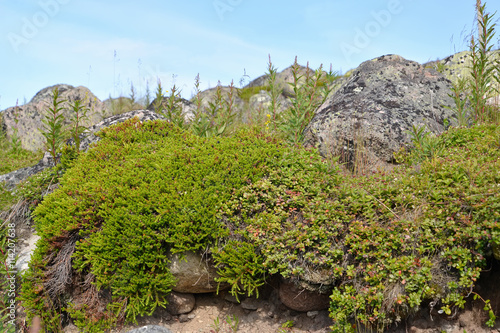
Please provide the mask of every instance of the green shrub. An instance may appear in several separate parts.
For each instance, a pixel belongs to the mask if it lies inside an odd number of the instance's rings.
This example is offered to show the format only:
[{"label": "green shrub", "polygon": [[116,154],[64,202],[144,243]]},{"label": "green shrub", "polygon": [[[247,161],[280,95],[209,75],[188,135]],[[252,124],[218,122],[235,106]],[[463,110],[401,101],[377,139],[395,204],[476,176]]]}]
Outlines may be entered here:
[{"label": "green shrub", "polygon": [[[500,181],[500,151],[498,147],[498,128],[494,126],[478,126],[471,129],[453,129],[439,137],[440,143],[448,149],[435,151],[431,158],[423,159],[417,155],[421,164],[418,172],[410,165],[401,167],[389,174],[377,173],[367,176],[341,178],[337,173],[328,174],[327,170],[316,170],[311,166],[297,164],[297,168],[279,168],[262,179],[239,189],[223,207],[221,219],[234,231],[228,238],[254,247],[255,257],[265,270],[249,269],[245,275],[236,268],[244,266],[244,259],[237,265],[227,264],[231,270],[222,271],[226,282],[253,278],[256,285],[263,274],[279,274],[293,280],[320,285],[332,291],[330,313],[335,323],[332,328],[335,332],[354,331],[352,324],[356,322],[380,331],[392,323],[416,311],[424,301],[436,301],[436,306],[448,314],[463,306],[467,295],[492,255],[492,245],[497,244],[500,228],[500,198],[497,194]],[[239,283],[236,288],[253,287],[250,282]],[[493,326],[494,316],[487,322]]]},{"label": "green shrub", "polygon": [[492,122],[497,123],[500,119],[498,107],[493,107],[488,104],[488,99],[499,93],[495,82],[500,83],[498,76],[499,65],[495,63],[495,59],[492,52],[494,46],[495,26],[493,18],[495,14],[486,13],[486,4],[480,6],[478,2],[477,9],[479,32],[479,36],[476,40],[473,35],[471,39],[470,47],[471,57],[470,74],[467,80],[468,92],[469,90],[468,98],[471,105],[472,113],[475,123]]},{"label": "green shrub", "polygon": [[[175,282],[168,269],[168,253],[210,249],[223,282],[229,283],[234,294],[254,294],[269,275],[280,275],[293,280],[315,284],[331,292],[331,314],[334,331],[353,331],[352,324],[356,322],[379,330],[417,310],[424,301],[433,301],[445,314],[464,306],[464,299],[492,254],[492,245],[500,243],[500,199],[497,194],[500,181],[499,129],[493,126],[451,129],[439,137],[442,147],[429,158],[419,159],[419,170],[409,164],[396,169],[391,174],[375,173],[367,176],[345,177],[314,152],[283,146],[257,132],[239,132],[233,137],[201,138],[162,121],[142,123],[132,120],[102,131],[99,145],[79,157],[62,178],[60,188],[44,199],[34,212],[38,234],[42,237],[23,282],[22,295],[29,316],[39,315],[47,326],[57,331],[62,310],[68,311],[80,328],[89,331],[102,331],[125,319],[132,320],[162,305]],[[82,286],[77,292],[64,283],[70,277]],[[53,274],[63,268],[67,275]],[[71,256],[73,265],[63,266]]]},{"label": "green shrub", "polygon": [[54,161],[54,165],[58,163],[58,157],[57,155],[62,145],[66,135],[63,124],[64,116],[62,113],[63,107],[60,105],[66,101],[64,100],[59,100],[59,93],[58,88],[55,88],[52,93],[52,102],[42,120],[44,126],[40,130],[41,134],[45,137],[45,150],[50,153]]},{"label": "green shrub", "polygon": [[[168,270],[168,253],[201,250],[228,236],[229,231],[216,216],[223,203],[231,198],[233,192],[246,185],[254,183],[278,167],[295,167],[293,155],[289,149],[257,132],[241,131],[229,138],[214,137],[201,138],[182,130],[170,123],[161,121],[142,123],[134,119],[106,129],[99,133],[102,139],[96,147],[81,155],[60,180],[61,187],[47,197],[34,211],[34,220],[41,239],[23,283],[23,300],[30,316],[39,315],[49,327],[57,331],[56,316],[65,308],[81,327],[97,326],[102,328],[114,325],[123,316],[132,321],[139,315],[150,313],[157,307],[166,304],[164,299],[176,282]],[[69,289],[70,276],[73,282],[82,286],[77,290]],[[101,314],[101,308],[108,308],[108,312]],[[67,299],[73,299],[72,304],[67,304]]]},{"label": "green shrub", "polygon": [[269,85],[271,88],[271,95],[272,103],[270,107],[271,121],[278,130],[280,135],[290,144],[302,144],[304,137],[304,131],[314,116],[316,111],[326,100],[329,94],[332,90],[331,83],[338,79],[338,75],[331,70],[327,73],[322,70],[322,65],[315,71],[310,70],[308,63],[304,75],[300,75],[300,67],[296,57],[292,69],[293,82],[289,83],[293,90],[293,97],[291,97],[292,106],[285,110],[277,118],[276,111],[279,106],[275,89],[276,71],[270,62],[269,65]]}]

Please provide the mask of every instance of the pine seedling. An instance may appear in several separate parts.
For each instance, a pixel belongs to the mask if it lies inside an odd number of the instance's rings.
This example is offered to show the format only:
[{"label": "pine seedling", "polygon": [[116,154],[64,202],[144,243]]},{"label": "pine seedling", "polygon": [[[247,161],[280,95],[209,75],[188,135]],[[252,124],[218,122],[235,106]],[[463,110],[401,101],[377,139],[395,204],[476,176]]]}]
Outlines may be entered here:
[{"label": "pine seedling", "polygon": [[131,110],[135,108],[136,100],[136,91],[134,86],[132,82],[131,84],[129,97],[130,101],[130,108]]},{"label": "pine seedling", "polygon": [[491,53],[493,46],[492,41],[495,35],[495,23],[493,23],[493,15],[485,12],[485,5],[477,6],[478,18],[479,36],[477,40],[472,36],[470,46],[471,55],[470,76],[468,82],[468,86],[470,91],[469,98],[475,123],[482,123],[494,120],[496,117],[493,113],[495,109],[487,105],[488,99],[495,93],[494,80],[498,80],[495,76],[496,67]]},{"label": "pine seedling", "polygon": [[218,135],[222,135],[228,133],[228,129],[234,122],[235,114],[234,110],[235,106],[235,91],[236,89],[232,80],[229,87],[229,91],[227,95],[227,99],[224,100],[224,106],[219,117],[219,121],[220,127],[219,125]]},{"label": "pine seedling", "polygon": [[162,86],[160,80],[158,80],[156,91],[155,98],[153,106],[154,107],[154,111],[160,114],[163,114],[163,101],[164,95]]},{"label": "pine seedling", "polygon": [[62,109],[61,104],[66,100],[59,100],[59,92],[58,88],[54,88],[52,95],[52,103],[49,107],[47,113],[42,121],[45,126],[40,130],[46,141],[45,144],[45,150],[50,153],[54,161],[54,164],[57,164],[58,160],[57,154],[62,144],[65,137],[65,132],[63,126],[64,117],[62,113],[63,107]]},{"label": "pine seedling", "polygon": [[149,82],[147,81],[146,80],[146,84],[145,99],[145,108],[146,108],[150,105],[151,101],[151,94],[149,86]]},{"label": "pine seedling", "polygon": [[293,82],[288,84],[292,85],[295,96],[292,99],[292,105],[285,113],[280,125],[280,128],[285,135],[286,140],[293,144],[301,144],[304,139],[304,130],[312,119],[317,108],[324,103],[332,89],[328,84],[328,80],[333,79],[334,73],[332,72],[325,76],[322,70],[322,64],[311,76],[311,71],[308,63],[305,75],[300,75],[300,66],[295,57],[295,61],[292,67]]},{"label": "pine seedling", "polygon": [[181,128],[185,128],[185,121],[184,117],[182,113],[182,106],[179,105],[180,93],[177,88],[174,84],[167,99],[166,104],[166,110],[161,113],[167,118],[168,122],[169,121]]},{"label": "pine seedling", "polygon": [[220,82],[218,82],[214,99],[212,102],[209,102],[209,110],[210,126],[206,132],[206,136],[222,136],[226,131],[229,125],[233,124],[234,118],[233,110],[234,106],[234,97],[235,99],[234,91],[235,87],[233,82],[231,82],[230,89],[227,99],[224,99]]},{"label": "pine seedling", "polygon": [[14,152],[17,153],[21,150],[21,141],[18,134],[18,127],[19,119],[18,112],[19,110],[18,103],[16,100],[16,106],[14,110],[14,118],[15,126],[13,129],[13,133],[11,137],[11,145]]},{"label": "pine seedling", "polygon": [[277,69],[271,62],[271,57],[269,54],[268,73],[268,84],[270,88],[269,95],[271,99],[271,103],[269,106],[269,112],[268,114],[270,119],[267,119],[274,125],[274,131],[276,131],[277,121],[277,112],[281,106],[281,102],[279,101],[279,97],[283,90],[278,88],[276,83]]},{"label": "pine seedling", "polygon": [[463,77],[459,77],[456,82],[452,82],[452,87],[451,89],[452,93],[447,95],[454,99],[455,106],[454,108],[446,106],[444,108],[452,109],[455,113],[457,117],[458,126],[463,127],[468,125],[470,118],[466,105],[467,100],[463,96],[466,90],[467,81]]},{"label": "pine seedling", "polygon": [[87,113],[89,109],[85,105],[84,106],[81,99],[77,99],[71,104],[71,108],[73,112],[73,117],[72,122],[70,126],[70,134],[72,139],[74,140],[76,152],[79,153],[80,145],[80,136],[87,128],[81,124],[82,122],[88,119]]},{"label": "pine seedling", "polygon": [[208,117],[204,110],[202,103],[203,98],[201,96],[200,84],[199,73],[195,78],[195,93],[194,102],[196,109],[194,113],[194,117],[191,123],[191,129],[194,134],[201,137],[205,137],[210,124]]}]

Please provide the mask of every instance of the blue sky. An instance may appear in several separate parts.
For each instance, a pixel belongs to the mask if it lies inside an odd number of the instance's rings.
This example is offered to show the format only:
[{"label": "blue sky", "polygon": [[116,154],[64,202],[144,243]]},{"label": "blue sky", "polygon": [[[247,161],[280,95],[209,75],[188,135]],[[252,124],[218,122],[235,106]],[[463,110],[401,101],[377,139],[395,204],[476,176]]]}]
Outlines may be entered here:
[{"label": "blue sky", "polygon": [[[280,71],[292,64],[295,57],[304,66],[308,60],[312,68],[322,65],[344,72],[357,66],[362,62],[386,54],[398,54],[408,59],[423,62],[442,58],[467,48],[465,37],[474,26],[475,0],[332,0],[328,1],[262,0],[192,0],[180,1],[160,0],[122,1],[108,0],[0,0],[0,110],[32,98],[35,93],[45,87],[59,83],[86,86],[102,100],[110,96],[129,95],[132,82],[140,95],[144,95],[147,83],[153,92],[158,78],[165,88],[175,84],[181,88],[183,97],[190,98],[194,87],[194,78],[199,72],[202,88],[214,87],[219,79],[226,86],[233,79],[238,87],[240,79],[246,74],[246,82],[266,73],[269,53],[274,64]],[[487,2],[488,12],[500,11],[500,0]]]}]

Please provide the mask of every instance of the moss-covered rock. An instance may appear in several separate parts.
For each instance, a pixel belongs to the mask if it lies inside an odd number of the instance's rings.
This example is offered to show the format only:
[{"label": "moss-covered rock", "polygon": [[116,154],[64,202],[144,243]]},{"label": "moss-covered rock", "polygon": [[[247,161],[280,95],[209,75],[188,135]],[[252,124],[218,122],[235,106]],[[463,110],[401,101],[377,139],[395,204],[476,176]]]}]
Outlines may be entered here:
[{"label": "moss-covered rock", "polygon": [[[455,83],[457,79],[461,77],[466,77],[469,75],[471,66],[472,66],[471,59],[471,51],[462,51],[447,57],[441,60],[432,61],[424,64],[425,68],[432,68],[440,72],[449,80]],[[492,59],[496,60],[500,59],[500,49],[492,52]]]}]

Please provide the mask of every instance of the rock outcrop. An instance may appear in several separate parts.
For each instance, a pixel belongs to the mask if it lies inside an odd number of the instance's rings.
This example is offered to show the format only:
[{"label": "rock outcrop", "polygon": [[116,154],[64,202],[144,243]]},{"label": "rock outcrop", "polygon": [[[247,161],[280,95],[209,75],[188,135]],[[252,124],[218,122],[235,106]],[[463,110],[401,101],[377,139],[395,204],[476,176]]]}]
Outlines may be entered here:
[{"label": "rock outcrop", "polygon": [[451,82],[432,68],[426,68],[419,64],[396,55],[387,55],[362,63],[341,86],[319,109],[306,130],[306,145],[318,147],[323,156],[342,156],[343,162],[353,163],[361,157],[373,167],[377,165],[385,165],[393,160],[393,154],[399,150],[401,146],[411,142],[408,132],[414,126],[424,126],[437,135],[444,130],[445,118],[453,124],[455,117],[453,111],[446,108],[453,106],[453,101],[448,95],[451,91]]},{"label": "rock outcrop", "polygon": [[[290,84],[294,82],[292,66],[291,66],[276,74],[276,83],[277,87],[283,91],[283,95],[289,97],[294,95],[293,87]],[[246,87],[251,88],[251,87],[268,86],[269,74],[265,74],[255,79],[249,83]],[[305,76],[308,72],[308,68],[303,66],[299,67],[298,75],[303,77],[299,81],[299,87],[305,80]],[[311,69],[309,69],[309,75],[313,75],[314,71]]]},{"label": "rock outcrop", "polygon": [[[459,77],[464,77],[468,76],[470,72],[471,62],[471,51],[463,51],[458,53],[451,55],[441,60],[433,61],[424,64],[423,66],[429,68],[433,68],[440,71],[448,79],[453,82]],[[491,56],[496,60],[500,60],[500,49],[492,52]]]},{"label": "rock outcrop", "polygon": [[[85,151],[89,148],[91,144],[98,142],[99,138],[94,134],[102,129],[125,121],[132,118],[137,117],[141,121],[145,121],[161,119],[165,119],[164,117],[154,112],[146,110],[136,110],[109,117],[98,123],[88,128],[86,132],[81,135],[80,151]],[[7,189],[12,190],[19,183],[30,176],[40,172],[46,168],[54,166],[53,159],[49,153],[45,153],[43,158],[34,166],[20,169],[0,176],[0,183],[5,182]],[[67,142],[72,143],[72,139]]]},{"label": "rock outcrop", "polygon": [[19,169],[6,174],[0,175],[0,183],[5,183],[5,185],[8,190],[14,190],[15,186],[25,179],[44,170],[45,169],[54,166],[53,158],[47,151],[43,157],[36,165]]},{"label": "rock outcrop", "polygon": [[8,108],[2,112],[3,124],[4,130],[9,141],[15,133],[20,138],[21,146],[25,149],[32,151],[36,151],[44,148],[45,139],[40,131],[43,126],[43,120],[52,101],[52,92],[54,88],[59,88],[59,100],[66,100],[61,105],[65,125],[70,124],[74,114],[69,105],[77,100],[83,101],[83,105],[89,109],[87,113],[88,119],[81,124],[84,126],[90,126],[102,120],[105,116],[104,104],[88,89],[84,87],[75,87],[68,85],[56,85],[54,86],[45,88],[40,91],[25,105]]},{"label": "rock outcrop", "polygon": [[[186,122],[191,121],[194,117],[194,113],[196,109],[196,106],[191,102],[183,98],[178,98],[176,101],[181,108],[182,109],[182,113]],[[157,104],[157,99],[154,99],[151,103],[147,108],[147,110],[152,111],[156,111],[155,108]],[[168,98],[164,97],[161,105],[163,109],[167,109],[167,102]]]}]

